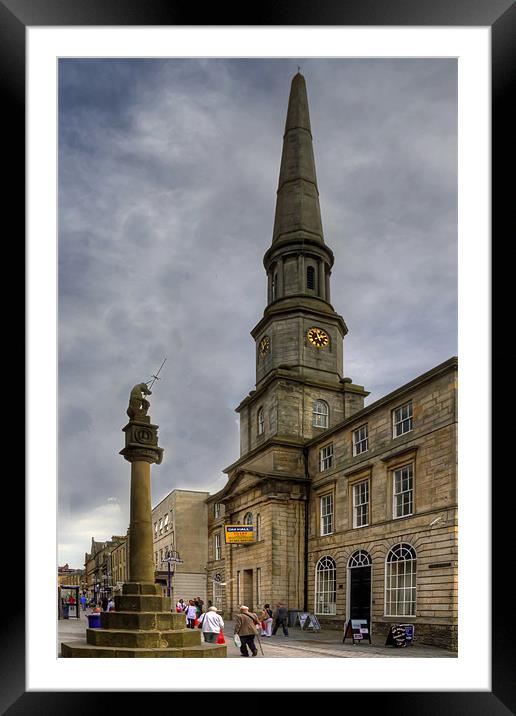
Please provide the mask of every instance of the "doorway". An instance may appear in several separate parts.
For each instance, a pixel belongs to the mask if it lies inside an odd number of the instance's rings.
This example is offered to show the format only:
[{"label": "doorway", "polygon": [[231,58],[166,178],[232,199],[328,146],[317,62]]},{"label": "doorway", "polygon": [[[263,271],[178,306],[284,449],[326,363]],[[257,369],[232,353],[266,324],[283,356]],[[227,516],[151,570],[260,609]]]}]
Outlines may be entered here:
[{"label": "doorway", "polygon": [[362,550],[358,550],[351,557],[348,564],[349,586],[349,619],[367,619],[370,625],[371,619],[371,601],[372,597],[371,586],[371,574],[372,568],[370,555],[366,552]]},{"label": "doorway", "polygon": [[253,571],[252,569],[248,569],[243,571],[243,599],[242,603],[247,606],[248,606],[251,611],[253,611]]}]

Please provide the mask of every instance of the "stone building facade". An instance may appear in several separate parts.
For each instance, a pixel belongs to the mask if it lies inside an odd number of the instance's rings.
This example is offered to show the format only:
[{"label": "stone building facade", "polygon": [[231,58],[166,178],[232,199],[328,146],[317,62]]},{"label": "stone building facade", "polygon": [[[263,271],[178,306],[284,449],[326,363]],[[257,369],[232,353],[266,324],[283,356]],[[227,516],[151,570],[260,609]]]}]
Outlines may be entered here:
[{"label": "stone building facade", "polygon": [[207,531],[207,504],[208,492],[184,490],[174,490],[152,509],[153,543],[156,581],[162,585],[165,596],[168,588],[168,565],[163,561],[171,550],[177,554],[183,563],[171,564],[171,596],[174,601],[182,597],[186,600],[200,595],[206,602],[206,569],[208,548]]},{"label": "stone building facade", "polygon": [[87,595],[90,600],[98,601],[103,597],[112,595],[114,586],[112,562],[111,553],[119,544],[126,541],[126,536],[112,536],[111,540],[108,540],[104,542],[96,541],[92,538],[90,552],[85,553],[85,567],[87,590]]},{"label": "stone building facade", "polygon": [[[208,498],[208,538],[207,597],[229,617],[243,603],[252,608],[281,601],[292,611],[313,611],[324,626],[341,629],[349,618],[369,618],[373,632],[385,634],[391,622],[413,622],[420,641],[457,648],[457,533],[456,414],[457,358],[452,358],[364,408],[367,391],[344,375],[343,360],[346,324],[330,303],[331,274],[334,258],[323,237],[305,80],[299,72],[292,81],[284,138],[272,244],[263,257],[268,289],[264,315],[251,332],[256,344],[256,385],[236,409],[240,417],[240,458],[225,470],[229,478],[224,489]],[[250,544],[224,544],[225,524],[253,524],[256,539]]]},{"label": "stone building facade", "polygon": [[121,593],[121,588],[124,582],[128,581],[129,577],[129,561],[128,538],[127,536],[114,546],[111,552],[111,569],[113,589],[113,593]]}]

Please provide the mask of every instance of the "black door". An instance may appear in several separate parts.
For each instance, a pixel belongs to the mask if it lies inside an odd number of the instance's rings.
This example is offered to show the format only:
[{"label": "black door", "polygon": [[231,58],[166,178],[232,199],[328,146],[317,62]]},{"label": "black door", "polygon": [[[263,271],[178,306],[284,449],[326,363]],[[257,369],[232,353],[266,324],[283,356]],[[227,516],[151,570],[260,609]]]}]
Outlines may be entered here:
[{"label": "black door", "polygon": [[370,622],[371,610],[371,566],[357,567],[350,569],[350,619],[366,619]]}]

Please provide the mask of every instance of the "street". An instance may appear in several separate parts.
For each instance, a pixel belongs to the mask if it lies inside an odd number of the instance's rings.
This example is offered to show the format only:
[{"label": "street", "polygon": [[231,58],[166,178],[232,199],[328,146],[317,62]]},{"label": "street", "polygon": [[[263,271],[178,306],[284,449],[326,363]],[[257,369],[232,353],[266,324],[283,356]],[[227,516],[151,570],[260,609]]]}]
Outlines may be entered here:
[{"label": "street", "polygon": [[[276,635],[271,637],[261,637],[255,640],[258,650],[258,658],[409,658],[457,658],[457,653],[436,647],[416,644],[405,648],[385,647],[385,637],[372,637],[372,644],[366,643],[354,645],[348,639],[342,644],[342,632],[324,629],[320,632],[306,632],[297,627],[289,629],[289,636],[285,638],[280,629]],[[58,656],[60,651],[60,643],[76,639],[85,638],[85,629],[89,626],[85,614],[91,613],[91,609],[81,613],[80,619],[58,620]],[[224,630],[227,646],[227,658],[242,658],[239,650],[233,643],[233,621],[226,621]],[[260,649],[260,643],[263,650],[263,656]]]}]

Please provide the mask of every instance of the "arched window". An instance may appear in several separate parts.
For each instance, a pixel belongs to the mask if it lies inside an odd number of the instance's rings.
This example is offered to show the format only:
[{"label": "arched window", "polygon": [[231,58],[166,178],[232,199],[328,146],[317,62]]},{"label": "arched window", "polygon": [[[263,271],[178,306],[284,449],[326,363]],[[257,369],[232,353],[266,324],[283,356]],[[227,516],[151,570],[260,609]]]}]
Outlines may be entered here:
[{"label": "arched window", "polygon": [[416,570],[417,560],[416,553],[413,547],[406,543],[400,543],[391,548],[386,559],[386,577],[385,616],[416,616]]},{"label": "arched window", "polygon": [[313,402],[313,419],[312,423],[314,427],[327,428],[329,423],[329,408],[327,403],[321,400],[318,400]]},{"label": "arched window", "polygon": [[327,556],[320,559],[316,566],[315,603],[315,613],[325,615],[336,615],[336,563],[332,558]]},{"label": "arched window", "polygon": [[244,518],[243,524],[250,525],[254,524],[253,523],[253,516],[251,512],[247,512]]},{"label": "arched window", "polygon": [[371,558],[368,552],[364,550],[356,550],[351,556],[348,563],[348,568],[371,566],[372,563]]},{"label": "arched window", "polygon": [[313,266],[308,266],[306,272],[306,281],[307,289],[315,290],[315,270]]},{"label": "arched window", "polygon": [[264,432],[264,415],[263,408],[258,409],[257,420],[258,435],[262,435]]}]

